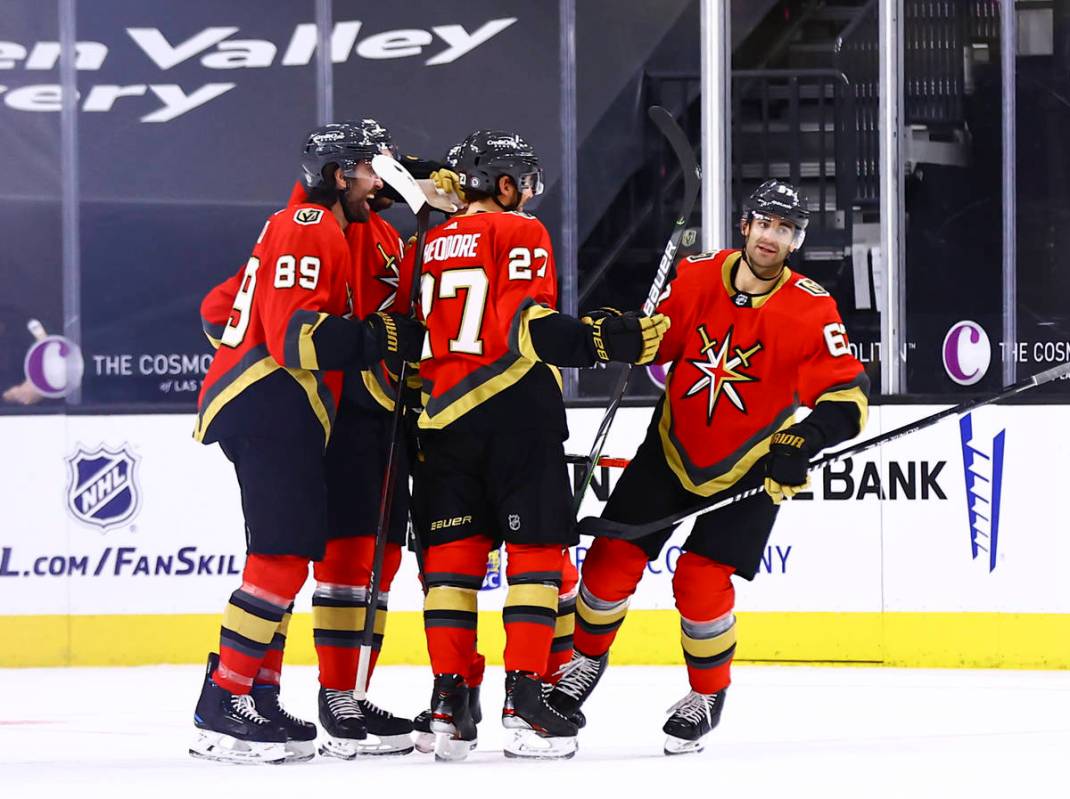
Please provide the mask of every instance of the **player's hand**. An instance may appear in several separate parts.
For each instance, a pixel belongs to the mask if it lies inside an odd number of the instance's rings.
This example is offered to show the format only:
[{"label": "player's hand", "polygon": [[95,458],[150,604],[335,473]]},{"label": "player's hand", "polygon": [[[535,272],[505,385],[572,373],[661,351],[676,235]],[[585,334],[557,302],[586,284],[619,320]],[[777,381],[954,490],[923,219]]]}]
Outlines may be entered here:
[{"label": "player's hand", "polygon": [[591,342],[595,357],[600,361],[615,361],[640,365],[652,362],[655,358],[662,339],[670,326],[670,319],[662,314],[643,316],[633,312],[617,316],[608,315],[597,318],[586,316],[580,320],[591,326]]},{"label": "player's hand", "polygon": [[774,504],[778,504],[785,498],[790,499],[796,494],[807,489],[810,483],[808,473],[810,457],[822,448],[815,439],[820,436],[814,428],[801,423],[774,434],[771,439],[764,483],[765,490]]},{"label": "player's hand", "polygon": [[453,193],[459,199],[464,202],[466,198],[462,189],[459,176],[456,172],[444,167],[430,172],[430,178],[439,191],[448,196]]},{"label": "player's hand", "polygon": [[403,361],[419,361],[421,355],[425,332],[423,325],[417,320],[409,316],[386,312],[378,312],[371,315],[365,320],[373,329],[377,338],[380,356],[386,363],[388,370],[395,375],[399,374]]}]

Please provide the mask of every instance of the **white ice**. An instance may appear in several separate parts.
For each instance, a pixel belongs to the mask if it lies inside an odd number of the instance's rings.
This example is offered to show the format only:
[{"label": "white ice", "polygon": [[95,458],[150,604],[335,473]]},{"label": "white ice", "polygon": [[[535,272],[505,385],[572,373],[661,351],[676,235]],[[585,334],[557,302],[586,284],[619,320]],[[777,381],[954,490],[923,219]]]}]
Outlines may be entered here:
[{"label": "white ice", "polygon": [[[797,797],[1009,797],[1070,796],[1065,764],[1070,751],[1070,673],[825,667],[737,666],[720,727],[708,736],[705,753],[668,758],[661,754],[663,712],[687,691],[683,667],[611,667],[586,708],[589,720],[575,760],[560,762],[506,760],[501,753],[502,731],[496,715],[502,699],[501,669],[488,669],[478,750],[464,763],[435,763],[430,754],[346,762],[322,758],[292,766],[232,766],[193,760],[186,753],[202,670],[188,665],[130,668],[0,670],[0,797],[225,797],[430,797],[434,799],[518,799],[522,797],[616,799],[629,796],[650,799]],[[415,714],[427,703],[431,678],[424,667],[390,667],[377,670],[370,698],[397,714]],[[316,675],[312,667],[286,667],[282,699],[292,712],[315,719]]]}]

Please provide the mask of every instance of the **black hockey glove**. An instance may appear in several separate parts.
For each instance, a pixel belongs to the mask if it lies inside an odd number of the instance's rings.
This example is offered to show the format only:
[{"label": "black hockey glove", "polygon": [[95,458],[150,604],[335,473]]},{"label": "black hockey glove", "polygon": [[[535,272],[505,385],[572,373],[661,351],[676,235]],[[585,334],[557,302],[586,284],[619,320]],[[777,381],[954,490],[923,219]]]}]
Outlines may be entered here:
[{"label": "black hockey glove", "polygon": [[774,504],[778,504],[785,498],[790,498],[807,488],[811,482],[808,473],[810,458],[824,447],[823,436],[818,429],[803,422],[776,433],[771,438],[764,483],[765,490]]},{"label": "black hockey glove", "polygon": [[369,327],[374,337],[374,346],[378,347],[379,357],[385,360],[388,370],[395,375],[399,374],[403,361],[418,362],[421,355],[425,332],[423,325],[417,320],[409,316],[386,312],[377,312],[364,320]]},{"label": "black hockey glove", "polygon": [[581,321],[592,326],[590,343],[596,358],[600,361],[615,361],[642,365],[652,362],[656,355],[662,339],[670,326],[670,319],[662,314],[643,316],[635,312],[617,315],[602,312],[610,309],[604,309],[583,317]]}]

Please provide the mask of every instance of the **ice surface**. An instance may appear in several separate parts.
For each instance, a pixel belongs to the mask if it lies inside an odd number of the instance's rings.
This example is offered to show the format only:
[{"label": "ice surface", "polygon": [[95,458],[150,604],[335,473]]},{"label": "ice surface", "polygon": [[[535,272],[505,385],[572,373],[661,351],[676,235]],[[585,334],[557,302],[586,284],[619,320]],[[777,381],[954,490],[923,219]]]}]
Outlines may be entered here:
[{"label": "ice surface", "polygon": [[[589,720],[576,759],[564,762],[518,762],[501,756],[502,731],[496,714],[502,699],[502,670],[488,669],[479,749],[464,763],[442,764],[425,755],[343,762],[319,757],[306,765],[241,767],[196,761],[186,754],[192,731],[191,717],[203,671],[191,666],[83,669],[0,669],[0,797],[256,797],[428,797],[442,799],[545,797],[549,799],[643,797],[650,799],[796,797],[1070,796],[1063,765],[1070,750],[1070,673],[773,666],[736,666],[721,726],[708,737],[705,753],[669,758],[661,754],[663,712],[688,690],[683,667],[611,667],[586,708]],[[371,700],[398,714],[416,714],[429,698],[431,678],[424,667],[387,667],[376,672]],[[312,667],[286,667],[282,699],[290,710],[311,720],[315,718],[316,674]]]}]

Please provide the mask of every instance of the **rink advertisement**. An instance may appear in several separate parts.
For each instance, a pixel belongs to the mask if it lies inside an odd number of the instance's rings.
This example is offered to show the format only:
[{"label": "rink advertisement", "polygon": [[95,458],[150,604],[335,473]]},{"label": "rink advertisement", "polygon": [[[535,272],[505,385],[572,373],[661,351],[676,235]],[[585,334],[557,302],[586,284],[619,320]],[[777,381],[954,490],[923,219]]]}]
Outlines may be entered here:
[{"label": "rink advertisement", "polygon": [[[1049,430],[1066,428],[1067,407],[1057,406],[987,407],[815,473],[811,489],[783,507],[753,583],[736,580],[743,659],[842,660],[953,665],[1070,665],[1070,658],[1045,641],[1066,640],[1070,587],[1062,575],[1070,548],[1036,486],[1065,484],[1070,476],[1070,451],[1045,448]],[[213,640],[222,604],[240,580],[244,548],[240,500],[232,469],[218,449],[193,442],[191,416],[0,417],[0,438],[19,459],[0,486],[0,630],[12,640],[36,640],[19,663],[73,661],[142,662],[194,659]],[[684,526],[648,566],[621,638],[622,658],[633,663],[677,660],[678,621],[672,599],[672,576],[688,530]],[[424,654],[420,616],[422,600],[412,557],[407,557],[390,593],[391,629],[384,658],[417,662]],[[505,600],[504,555],[494,552],[479,599],[491,658],[502,633],[496,614]],[[613,456],[630,457],[644,434],[650,409],[622,409],[605,451]],[[874,407],[866,437],[932,413],[932,406]],[[600,410],[570,410],[569,452],[586,452],[600,417]],[[596,515],[621,472],[600,468],[580,515]],[[295,631],[307,625],[310,584],[298,599]],[[584,539],[572,554],[581,569],[591,539]],[[294,658],[312,654],[295,634]],[[105,655],[96,638],[122,642]],[[164,644],[161,629],[186,631]],[[9,646],[0,659],[20,658]]]}]

